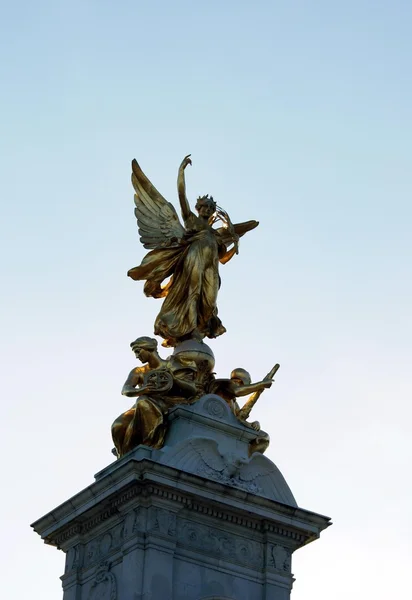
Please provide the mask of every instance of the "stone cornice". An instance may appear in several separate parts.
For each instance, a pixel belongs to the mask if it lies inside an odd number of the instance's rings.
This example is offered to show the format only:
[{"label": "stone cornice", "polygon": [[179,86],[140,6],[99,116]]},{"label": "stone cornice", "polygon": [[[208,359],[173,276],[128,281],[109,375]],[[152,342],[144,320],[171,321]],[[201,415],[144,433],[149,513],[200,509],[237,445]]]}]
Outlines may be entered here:
[{"label": "stone cornice", "polygon": [[158,498],[186,508],[189,512],[197,512],[250,529],[278,537],[287,539],[289,545],[297,548],[317,538],[322,530],[330,524],[330,519],[296,507],[292,507],[202,478],[146,459],[137,461],[130,457],[123,464],[36,522],[32,526],[46,543],[63,548],[68,547],[77,539],[98,528],[100,524],[110,519],[118,520],[123,507],[134,501],[137,496],[142,496],[142,502],[147,503],[149,498]]}]

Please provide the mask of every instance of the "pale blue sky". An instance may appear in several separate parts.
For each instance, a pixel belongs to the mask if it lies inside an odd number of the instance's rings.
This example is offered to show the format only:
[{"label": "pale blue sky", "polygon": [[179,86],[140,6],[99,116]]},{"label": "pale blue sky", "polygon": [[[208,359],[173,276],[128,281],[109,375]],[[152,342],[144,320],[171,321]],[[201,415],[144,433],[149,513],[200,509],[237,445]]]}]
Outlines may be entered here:
[{"label": "pale blue sky", "polygon": [[159,190],[176,205],[175,179],[182,156],[191,152],[194,166],[187,171],[188,198],[210,192],[235,222],[256,217],[261,226],[241,240],[239,256],[221,270],[220,315],[229,333],[210,344],[217,358],[217,373],[225,377],[235,366],[245,366],[257,380],[276,362],[282,363],[275,386],[262,397],[254,413],[273,439],[267,455],[278,464],[302,507],[332,516],[335,524],[318,541],[295,554],[293,600],[350,600],[408,598],[411,560],[411,379],[412,293],[411,272],[412,4],[408,1],[222,1],[38,0],[1,5],[0,30],[0,184],[2,208],[2,425],[4,491],[1,497],[2,531],[10,541],[0,549],[4,595],[10,600],[59,598],[64,555],[43,545],[27,525],[90,483],[94,474],[111,461],[110,423],[130,402],[119,394],[123,381],[135,362],[128,343],[139,335],[150,335],[160,302],[143,297],[141,284],[126,278],[126,271],[139,263],[144,254],[136,233],[129,163],[134,156]]}]

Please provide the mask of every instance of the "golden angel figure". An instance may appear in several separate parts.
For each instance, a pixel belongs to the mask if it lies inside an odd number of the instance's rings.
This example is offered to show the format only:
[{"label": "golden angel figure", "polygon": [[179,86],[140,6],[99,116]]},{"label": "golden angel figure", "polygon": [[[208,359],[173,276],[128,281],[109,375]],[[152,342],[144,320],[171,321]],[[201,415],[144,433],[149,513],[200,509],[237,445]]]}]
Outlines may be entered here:
[{"label": "golden angel figure", "polygon": [[[253,220],[233,225],[228,215],[207,195],[198,198],[195,207],[199,215],[192,213],[187,199],[184,172],[187,166],[192,164],[189,154],[183,160],[179,168],[177,181],[179,198],[184,225],[182,225],[172,204],[166,201],[144,174],[136,160],[132,160],[132,181],[135,191],[135,211],[141,241],[146,249],[150,249],[140,265],[128,271],[128,275],[135,280],[145,280],[144,291],[147,296],[165,299],[155,322],[154,333],[164,338],[164,345],[173,347],[187,339],[201,341],[204,337],[215,338],[226,331],[218,316],[217,296],[220,285],[219,262],[225,265],[238,251],[238,243],[241,236],[257,226],[258,222]],[[212,227],[219,220],[222,226],[216,228]]]}]

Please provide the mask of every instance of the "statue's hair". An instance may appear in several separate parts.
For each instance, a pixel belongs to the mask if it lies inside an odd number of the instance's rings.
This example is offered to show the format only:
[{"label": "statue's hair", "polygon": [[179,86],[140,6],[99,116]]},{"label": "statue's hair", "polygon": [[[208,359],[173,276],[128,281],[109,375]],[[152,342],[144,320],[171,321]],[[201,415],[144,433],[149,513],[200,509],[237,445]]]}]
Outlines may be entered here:
[{"label": "statue's hair", "polygon": [[215,210],[217,205],[213,198],[213,196],[208,197],[210,196],[207,193],[206,195],[198,197],[196,203],[195,208],[198,210],[202,204],[203,205],[207,203],[211,203]]},{"label": "statue's hair", "polygon": [[133,341],[130,345],[133,351],[134,351],[139,348],[144,350],[153,351],[157,349],[158,345],[158,343],[156,339],[144,336],[142,336]]}]

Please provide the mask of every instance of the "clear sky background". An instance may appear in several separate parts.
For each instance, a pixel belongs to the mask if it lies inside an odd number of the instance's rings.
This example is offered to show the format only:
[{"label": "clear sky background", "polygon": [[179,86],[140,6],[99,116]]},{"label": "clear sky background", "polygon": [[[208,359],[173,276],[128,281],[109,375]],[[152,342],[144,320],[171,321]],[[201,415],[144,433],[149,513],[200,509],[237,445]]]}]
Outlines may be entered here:
[{"label": "clear sky background", "polygon": [[0,23],[0,126],[1,254],[2,443],[1,544],[2,595],[9,600],[60,598],[64,554],[44,545],[28,525],[92,482],[95,473],[112,461],[110,422],[131,403],[119,391],[135,360],[128,343],[140,335],[150,335],[161,302],[143,297],[142,284],[125,276],[143,257],[133,213],[130,161],[134,157],[164,196],[177,205],[176,174],[181,158],[191,151],[194,165],[187,170],[188,197],[210,192],[235,222],[256,218],[261,225],[241,240],[239,256],[223,267],[218,309],[228,334],[210,343],[216,356],[216,371],[223,378],[236,366],[248,368],[256,381],[277,362],[282,363],[275,386],[261,397],[253,415],[272,436],[268,456],[280,467],[301,507],[332,516],[334,525],[317,541],[294,554],[294,600],[348,600],[410,598],[410,567],[412,562],[411,469],[411,381],[412,291],[411,274],[412,4],[407,0],[264,0],[246,1],[19,0],[2,4]]}]

